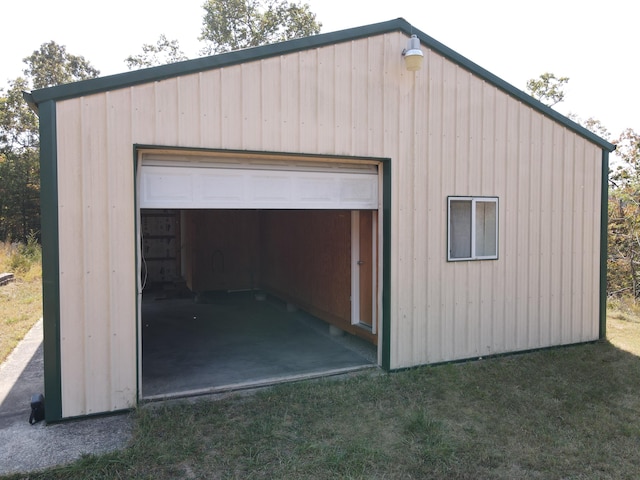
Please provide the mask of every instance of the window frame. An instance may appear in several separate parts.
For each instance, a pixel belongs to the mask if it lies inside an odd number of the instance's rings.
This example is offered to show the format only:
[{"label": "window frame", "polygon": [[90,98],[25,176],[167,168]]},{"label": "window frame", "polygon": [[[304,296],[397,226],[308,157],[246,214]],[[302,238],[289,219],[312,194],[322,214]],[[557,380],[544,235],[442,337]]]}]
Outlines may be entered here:
[{"label": "window frame", "polygon": [[[447,262],[490,260],[497,260],[499,257],[499,196],[447,196]],[[451,244],[451,222],[452,218],[451,211],[451,203],[454,201],[467,201],[471,203],[471,230],[470,234],[471,248],[471,257],[452,257]],[[477,230],[476,213],[476,207],[477,203],[491,203],[495,204],[495,254],[491,255],[476,255],[476,234]]]}]

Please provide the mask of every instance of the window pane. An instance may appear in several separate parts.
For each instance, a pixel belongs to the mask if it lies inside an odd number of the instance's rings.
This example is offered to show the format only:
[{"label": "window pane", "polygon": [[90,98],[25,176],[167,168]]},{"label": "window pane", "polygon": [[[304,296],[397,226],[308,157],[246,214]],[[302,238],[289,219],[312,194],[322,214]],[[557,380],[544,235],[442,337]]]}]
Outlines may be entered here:
[{"label": "window pane", "polygon": [[490,202],[476,201],[476,256],[481,257],[488,257],[497,256],[497,206],[496,202]]},{"label": "window pane", "polygon": [[471,258],[471,210],[472,202],[469,200],[450,200],[450,258],[456,259],[461,258]]}]

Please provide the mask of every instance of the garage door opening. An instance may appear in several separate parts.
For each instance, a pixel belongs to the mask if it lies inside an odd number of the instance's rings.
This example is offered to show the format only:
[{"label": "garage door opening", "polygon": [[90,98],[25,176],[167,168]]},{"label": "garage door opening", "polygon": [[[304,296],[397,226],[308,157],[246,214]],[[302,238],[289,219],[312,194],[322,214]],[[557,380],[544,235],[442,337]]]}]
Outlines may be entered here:
[{"label": "garage door opening", "polygon": [[[377,209],[330,208],[302,209],[291,203],[288,208],[204,208],[195,201],[192,208],[177,208],[175,178],[178,183],[191,173],[176,165],[147,183],[145,193],[144,161],[139,214],[140,226],[140,296],[139,325],[140,353],[140,395],[142,399],[166,398],[237,389],[341,373],[379,365],[378,336],[380,311],[379,264],[379,213]],[[148,201],[150,183],[155,183],[153,198],[165,198],[163,206]],[[207,170],[211,181],[216,171]]]}]

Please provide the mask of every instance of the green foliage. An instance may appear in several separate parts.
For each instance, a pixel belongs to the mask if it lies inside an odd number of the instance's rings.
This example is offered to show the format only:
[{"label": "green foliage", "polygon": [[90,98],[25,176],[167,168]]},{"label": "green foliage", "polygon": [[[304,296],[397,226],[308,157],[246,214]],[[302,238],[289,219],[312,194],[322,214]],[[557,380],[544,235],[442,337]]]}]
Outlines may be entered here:
[{"label": "green foliage", "polygon": [[177,40],[168,40],[164,34],[161,34],[156,44],[144,44],[142,48],[142,53],[137,55],[130,56],[125,59],[125,63],[130,70],[135,69],[151,67],[166,64],[187,60],[187,57],[181,49]]},{"label": "green foliage", "polygon": [[27,66],[24,71],[26,78],[18,78],[11,82],[7,91],[0,90],[0,239],[11,238],[27,242],[30,232],[40,230],[40,216],[39,141],[38,118],[23,99],[23,92],[36,88],[41,88],[96,77],[99,73],[82,57],[68,54],[65,47],[49,41],[23,60]]},{"label": "green foliage", "polygon": [[38,161],[37,152],[28,152],[16,155],[12,151],[4,155],[0,154],[0,238],[12,237],[24,240],[29,230],[39,230],[40,219],[39,208],[39,196]]},{"label": "green foliage", "polygon": [[[613,142],[617,149],[614,159],[616,166],[609,174],[608,232],[607,285],[607,295],[610,300],[627,298],[638,299],[640,295],[640,135],[628,128]],[[572,119],[597,135],[611,142],[611,136],[607,129],[599,120],[592,118],[583,121],[575,115],[569,115]]]},{"label": "green foliage", "polygon": [[29,56],[23,59],[27,66],[24,71],[25,75],[30,78],[34,89],[44,88],[97,77],[100,72],[90,65],[90,64],[84,57],[74,55],[67,53],[66,48],[52,41],[43,44]]},{"label": "green foliage", "polygon": [[638,262],[638,252],[640,252],[640,246],[632,233],[638,229],[638,223],[640,213],[637,202],[633,201],[633,196],[629,195],[628,188],[611,190],[608,209],[609,218],[608,229],[608,271],[607,292],[608,296],[630,295],[637,299],[639,293],[638,284],[639,279]]},{"label": "green foliage", "polygon": [[30,267],[29,259],[16,253],[14,253],[10,258],[9,262],[9,266],[11,271],[17,273],[24,273],[28,271]]},{"label": "green foliage", "polygon": [[203,6],[205,12],[202,31],[200,39],[208,43],[202,52],[206,54],[215,54],[318,34],[322,24],[316,21],[316,15],[311,12],[308,5],[291,2],[284,0],[206,0]]},{"label": "green foliage", "polygon": [[38,241],[37,236],[35,232],[31,231],[28,235],[26,244],[20,244],[19,249],[20,255],[28,259],[32,264],[41,262],[41,247]]},{"label": "green foliage", "polygon": [[6,93],[0,89],[0,152],[4,153],[11,152],[18,154],[23,153],[38,146],[38,122],[37,117],[33,111],[27,105],[23,98],[22,92],[30,89],[29,82],[23,78],[19,78],[9,83],[9,89]]},{"label": "green foliage", "polygon": [[[217,54],[316,34],[320,32],[321,24],[316,21],[316,15],[311,12],[308,5],[282,0],[206,0],[203,6],[205,12],[200,39],[205,45],[201,52],[204,55]],[[141,54],[128,56],[125,61],[128,69],[144,68],[187,60],[177,40],[168,40],[163,33],[155,44],[143,44]]]},{"label": "green foliage", "polygon": [[608,141],[611,141],[611,135],[605,125],[599,120],[593,117],[590,117],[585,120],[582,119],[575,114],[571,113],[566,115],[571,119],[585,128],[589,130],[600,137]]},{"label": "green foliage", "polygon": [[628,295],[636,299],[640,298],[640,135],[630,129],[626,129],[615,142],[620,160],[614,171],[610,173],[608,241],[608,283],[607,292],[609,296],[615,296]]},{"label": "green foliage", "polygon": [[32,149],[19,153],[15,153],[10,150],[4,154],[0,153],[0,238],[14,238],[25,241],[30,231],[40,231],[39,175],[39,158],[37,149]]},{"label": "green foliage", "polygon": [[616,145],[616,154],[621,160],[610,174],[610,179],[614,187],[625,187],[634,184],[640,183],[640,135],[629,128],[622,132],[618,139],[614,142]]},{"label": "green foliage", "polygon": [[25,243],[17,243],[11,244],[9,251],[7,264],[9,271],[18,274],[24,274],[30,270],[35,265],[40,264],[42,255],[41,254],[41,248],[38,242],[38,238],[34,232],[30,232]]},{"label": "green foliage", "polygon": [[39,230],[39,187],[38,124],[37,117],[22,98],[22,91],[28,89],[28,82],[21,77],[10,83],[10,89],[5,93],[0,91],[0,238],[14,237],[25,241],[29,230]]},{"label": "green foliage", "polygon": [[568,83],[569,79],[568,77],[556,77],[554,73],[543,73],[538,79],[530,79],[527,83],[527,90],[531,96],[551,107],[564,100],[564,95],[563,87]]}]

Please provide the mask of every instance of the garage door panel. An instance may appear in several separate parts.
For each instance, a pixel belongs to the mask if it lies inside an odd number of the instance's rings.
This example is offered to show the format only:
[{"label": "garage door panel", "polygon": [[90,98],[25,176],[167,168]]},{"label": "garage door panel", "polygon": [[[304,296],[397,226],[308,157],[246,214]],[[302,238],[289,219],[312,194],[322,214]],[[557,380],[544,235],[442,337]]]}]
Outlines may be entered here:
[{"label": "garage door panel", "polygon": [[195,177],[198,190],[197,197],[199,201],[205,204],[212,203],[219,203],[222,205],[232,205],[241,202],[245,195],[245,180],[244,176],[231,172],[209,172],[203,169],[199,176]]},{"label": "garage door panel", "polygon": [[189,173],[176,172],[170,177],[165,174],[153,170],[149,170],[142,176],[141,191],[144,196],[141,203],[150,204],[154,204],[159,202],[166,203],[187,204],[193,201],[194,195],[194,189],[193,178]]},{"label": "garage door panel", "polygon": [[247,178],[249,185],[249,195],[245,199],[245,203],[261,205],[268,201],[271,205],[288,204],[292,201],[292,179],[285,172],[281,173],[265,172],[252,172]]},{"label": "garage door panel", "polygon": [[251,168],[236,168],[211,166],[147,165],[143,162],[140,187],[140,208],[210,208],[343,209],[378,209],[378,176],[375,168],[358,172],[337,171],[333,166],[324,171],[295,170]]},{"label": "garage door panel", "polygon": [[377,202],[377,176],[376,178],[376,182],[372,182],[370,178],[363,179],[361,178],[342,178],[341,185],[340,197],[343,202],[370,202],[375,198]]},{"label": "garage door panel", "polygon": [[300,202],[309,204],[318,203],[330,203],[339,195],[336,191],[338,186],[336,180],[333,178],[326,178],[320,179],[316,178],[304,177],[299,179],[297,186],[297,198]]}]

